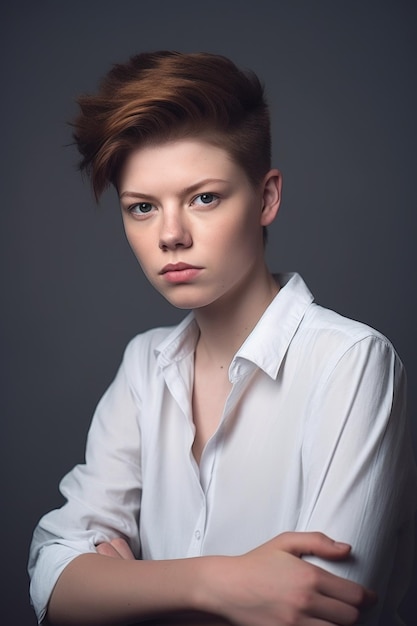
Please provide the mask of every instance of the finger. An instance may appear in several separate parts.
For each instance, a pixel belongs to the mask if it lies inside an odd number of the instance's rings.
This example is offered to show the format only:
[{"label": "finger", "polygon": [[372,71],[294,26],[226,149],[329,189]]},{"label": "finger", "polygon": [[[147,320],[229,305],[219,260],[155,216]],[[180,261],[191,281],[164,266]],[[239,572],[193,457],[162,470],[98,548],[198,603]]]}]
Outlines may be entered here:
[{"label": "finger", "polygon": [[122,538],[115,538],[110,542],[112,546],[124,560],[135,560],[135,557],[128,544],[126,540]]},{"label": "finger", "polygon": [[112,543],[106,543],[102,543],[97,545],[96,548],[97,553],[101,554],[102,555],[114,558],[122,558],[118,551],[110,544]]},{"label": "finger", "polygon": [[377,602],[377,594],[373,591],[366,588],[353,581],[348,580],[334,575],[322,569],[323,575],[319,577],[317,587],[320,592],[325,595],[355,607],[363,609],[372,607]]},{"label": "finger", "polygon": [[277,547],[282,550],[290,553],[296,556],[309,555],[313,555],[327,559],[334,560],[346,558],[349,554],[351,549],[351,545],[344,543],[335,541],[323,533],[317,532],[289,532],[279,535],[276,539]]},{"label": "finger", "polygon": [[297,622],[297,625],[302,626],[353,626],[359,622],[343,622],[338,618],[334,621],[330,621],[326,619],[323,619],[307,616]]},{"label": "finger", "polygon": [[333,598],[320,595],[314,595],[311,602],[310,606],[306,607],[308,610],[308,614],[318,619],[323,620],[327,623],[333,624],[337,624],[340,626],[349,626],[357,624],[360,614],[359,608],[348,603],[342,602]]}]

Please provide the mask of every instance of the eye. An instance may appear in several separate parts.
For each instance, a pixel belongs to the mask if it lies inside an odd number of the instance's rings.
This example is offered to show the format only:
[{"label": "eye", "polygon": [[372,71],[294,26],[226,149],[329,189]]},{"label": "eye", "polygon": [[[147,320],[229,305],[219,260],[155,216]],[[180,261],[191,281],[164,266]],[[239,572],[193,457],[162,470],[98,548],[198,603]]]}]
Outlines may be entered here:
[{"label": "eye", "polygon": [[152,211],[153,207],[153,205],[149,202],[142,202],[135,204],[128,207],[128,212],[134,215],[144,215]]},{"label": "eye", "polygon": [[208,205],[211,204],[219,199],[219,198],[216,194],[210,193],[203,193],[196,196],[193,200],[193,204],[200,205],[200,206],[204,205]]}]

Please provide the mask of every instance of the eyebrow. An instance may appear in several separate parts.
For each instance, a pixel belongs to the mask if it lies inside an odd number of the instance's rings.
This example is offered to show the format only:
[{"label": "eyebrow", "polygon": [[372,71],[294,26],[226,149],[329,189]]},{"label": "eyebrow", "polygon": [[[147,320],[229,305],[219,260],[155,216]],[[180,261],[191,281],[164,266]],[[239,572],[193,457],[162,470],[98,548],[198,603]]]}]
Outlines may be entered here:
[{"label": "eyebrow", "polygon": [[[200,181],[181,190],[178,195],[182,196],[195,191],[205,185],[213,183],[225,183],[229,182],[223,179],[209,178]],[[149,199],[153,199],[154,197],[148,194],[134,191],[130,191],[126,190],[121,193],[119,197],[121,199],[124,197],[128,197]]]}]

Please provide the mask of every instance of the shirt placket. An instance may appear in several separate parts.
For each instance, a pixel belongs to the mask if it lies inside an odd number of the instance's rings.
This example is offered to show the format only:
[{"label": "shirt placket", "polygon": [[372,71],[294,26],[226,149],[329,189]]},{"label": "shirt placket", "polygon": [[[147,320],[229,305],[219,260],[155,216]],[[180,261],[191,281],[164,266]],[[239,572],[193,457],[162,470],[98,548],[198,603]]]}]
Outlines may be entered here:
[{"label": "shirt placket", "polygon": [[231,381],[233,385],[225,404],[223,413],[217,429],[204,448],[200,463],[199,472],[200,483],[203,495],[201,509],[195,525],[191,542],[190,549],[193,555],[202,555],[204,548],[204,542],[208,510],[210,499],[210,490],[215,472],[216,460],[221,451],[223,439],[223,431],[225,423],[233,411],[246,385],[246,382],[252,368],[246,363],[246,367],[241,365],[232,366],[230,376]]}]

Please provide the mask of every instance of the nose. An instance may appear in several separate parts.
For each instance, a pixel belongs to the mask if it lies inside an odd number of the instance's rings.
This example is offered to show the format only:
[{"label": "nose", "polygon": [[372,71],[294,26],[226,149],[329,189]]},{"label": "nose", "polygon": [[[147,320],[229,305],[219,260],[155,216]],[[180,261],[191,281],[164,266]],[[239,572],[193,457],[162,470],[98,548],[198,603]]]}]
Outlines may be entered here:
[{"label": "nose", "polygon": [[159,248],[162,250],[173,250],[179,248],[189,248],[192,244],[192,239],[190,230],[180,210],[168,210],[163,212],[160,229],[159,238]]}]

